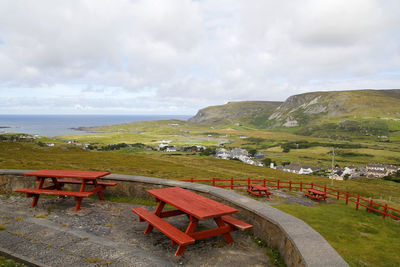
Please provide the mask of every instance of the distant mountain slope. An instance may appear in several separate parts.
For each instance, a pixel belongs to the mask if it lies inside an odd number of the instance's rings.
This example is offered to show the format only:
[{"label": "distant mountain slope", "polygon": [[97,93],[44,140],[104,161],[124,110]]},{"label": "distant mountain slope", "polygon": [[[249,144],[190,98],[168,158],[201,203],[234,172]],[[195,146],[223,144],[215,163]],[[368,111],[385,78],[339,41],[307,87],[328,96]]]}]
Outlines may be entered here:
[{"label": "distant mountain slope", "polygon": [[346,91],[315,92],[296,95],[289,97],[282,105],[278,107],[268,119],[271,126],[284,126],[288,127],[297,126],[302,126],[312,124],[328,122],[337,122],[345,120],[370,119],[395,119],[400,118],[400,90],[395,89],[391,90],[368,90]]},{"label": "distant mountain slope", "polygon": [[224,105],[214,106],[207,107],[198,111],[196,115],[188,120],[189,122],[198,123],[233,123],[240,122],[244,123],[261,124],[266,122],[268,118],[283,102],[267,101],[242,101],[238,102],[230,102]]}]

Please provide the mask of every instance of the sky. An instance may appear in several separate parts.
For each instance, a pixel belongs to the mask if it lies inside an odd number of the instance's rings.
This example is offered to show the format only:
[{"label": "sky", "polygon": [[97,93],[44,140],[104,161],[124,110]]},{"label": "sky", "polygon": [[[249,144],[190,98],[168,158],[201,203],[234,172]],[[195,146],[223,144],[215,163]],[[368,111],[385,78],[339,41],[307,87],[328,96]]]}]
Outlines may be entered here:
[{"label": "sky", "polygon": [[220,105],[232,101],[254,100],[281,101],[292,95],[315,91],[400,88],[400,1],[396,0],[307,0],[299,1],[281,0],[228,0],[74,0],[66,1],[44,0],[1,0],[0,5],[0,114],[195,114],[198,109],[213,105]]}]

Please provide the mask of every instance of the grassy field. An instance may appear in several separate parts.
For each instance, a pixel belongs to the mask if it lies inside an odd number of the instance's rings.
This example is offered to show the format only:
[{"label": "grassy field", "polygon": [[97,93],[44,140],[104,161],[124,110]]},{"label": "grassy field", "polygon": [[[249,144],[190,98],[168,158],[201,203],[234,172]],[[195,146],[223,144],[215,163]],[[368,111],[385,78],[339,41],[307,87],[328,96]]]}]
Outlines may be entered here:
[{"label": "grassy field", "polygon": [[273,206],[279,209],[303,220],[321,234],[344,259],[352,266],[399,266],[400,262],[400,244],[399,240],[400,232],[400,227],[399,223],[389,219],[384,220],[379,216],[368,213],[363,209],[357,212],[352,208],[346,206],[342,203],[336,204],[321,204],[314,207],[309,207],[298,205],[286,205],[282,204]]},{"label": "grassy field", "polygon": [[[248,149],[255,149],[279,164],[284,161],[296,162],[301,164],[319,166],[323,168],[329,167],[331,163],[330,148],[329,144],[339,149],[342,154],[336,156],[336,163],[342,166],[350,165],[363,166],[367,163],[372,162],[391,164],[398,164],[400,160],[400,142],[395,139],[390,142],[382,142],[371,136],[357,136],[347,140],[338,140],[317,137],[296,135],[296,129],[290,128],[282,128],[270,130],[262,130],[246,125],[224,124],[213,125],[203,124],[195,124],[178,120],[167,120],[151,122],[137,122],[93,128],[90,130],[100,131],[91,134],[58,136],[54,141],[59,142],[66,140],[76,140],[87,143],[111,144],[120,143],[142,143],[156,148],[160,140],[171,140],[171,145],[184,146],[199,145],[216,146],[224,142],[226,147],[242,147]],[[303,149],[292,149],[287,153],[282,152],[281,145],[287,142],[305,142],[303,141],[325,143],[324,147],[315,146]],[[349,144],[359,144],[363,148],[340,148]],[[252,137],[258,139],[256,143],[251,141]],[[397,130],[397,123],[390,128]]]},{"label": "grassy field", "polygon": [[41,169],[46,168],[59,169],[109,171],[113,173],[140,175],[171,179],[186,179],[195,178],[199,179],[224,178],[264,178],[273,180],[313,182],[320,185],[331,187],[374,199],[387,201],[391,200],[393,206],[400,202],[400,184],[393,182],[376,179],[367,179],[355,181],[335,181],[332,187],[329,179],[315,176],[294,174],[263,167],[252,166],[241,162],[218,159],[212,157],[177,153],[172,154],[166,153],[129,153],[86,151],[78,147],[66,145],[55,147],[41,147],[34,143],[0,142],[0,168],[9,169]]}]

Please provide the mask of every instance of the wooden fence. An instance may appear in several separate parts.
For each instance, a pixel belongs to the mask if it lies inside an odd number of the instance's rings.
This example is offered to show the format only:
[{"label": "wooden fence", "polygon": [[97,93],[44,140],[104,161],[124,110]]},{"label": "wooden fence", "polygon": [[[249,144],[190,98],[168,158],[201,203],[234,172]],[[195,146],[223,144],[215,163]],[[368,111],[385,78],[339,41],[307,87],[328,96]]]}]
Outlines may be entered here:
[{"label": "wooden fence", "polygon": [[387,204],[383,205],[375,202],[371,199],[366,199],[348,192],[343,192],[339,190],[330,188],[312,183],[285,181],[261,179],[236,179],[232,178],[228,179],[218,179],[214,178],[210,179],[195,179],[191,178],[190,180],[181,180],[187,182],[198,182],[210,184],[215,187],[228,188],[233,189],[242,187],[250,189],[250,184],[260,184],[272,188],[280,189],[297,190],[301,191],[313,188],[326,192],[327,196],[338,199],[344,199],[346,204],[353,203],[355,204],[355,209],[358,210],[360,206],[366,208],[368,212],[374,212],[382,215],[383,220],[387,216],[394,218],[392,219],[400,220],[400,210],[388,206]]}]

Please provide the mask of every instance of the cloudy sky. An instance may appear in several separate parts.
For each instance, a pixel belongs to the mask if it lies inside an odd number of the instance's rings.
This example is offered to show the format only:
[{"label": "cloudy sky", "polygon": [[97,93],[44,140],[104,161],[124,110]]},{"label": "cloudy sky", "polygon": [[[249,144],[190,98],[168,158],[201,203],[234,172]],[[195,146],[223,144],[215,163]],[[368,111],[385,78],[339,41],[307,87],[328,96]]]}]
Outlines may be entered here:
[{"label": "cloudy sky", "polygon": [[307,0],[301,1],[251,0],[247,1],[221,0],[130,0],[74,0],[66,1],[44,0],[1,0],[0,5],[0,114],[194,114],[199,108],[241,100],[284,100],[291,95],[311,91],[400,88],[400,0],[375,1],[371,0]]}]

